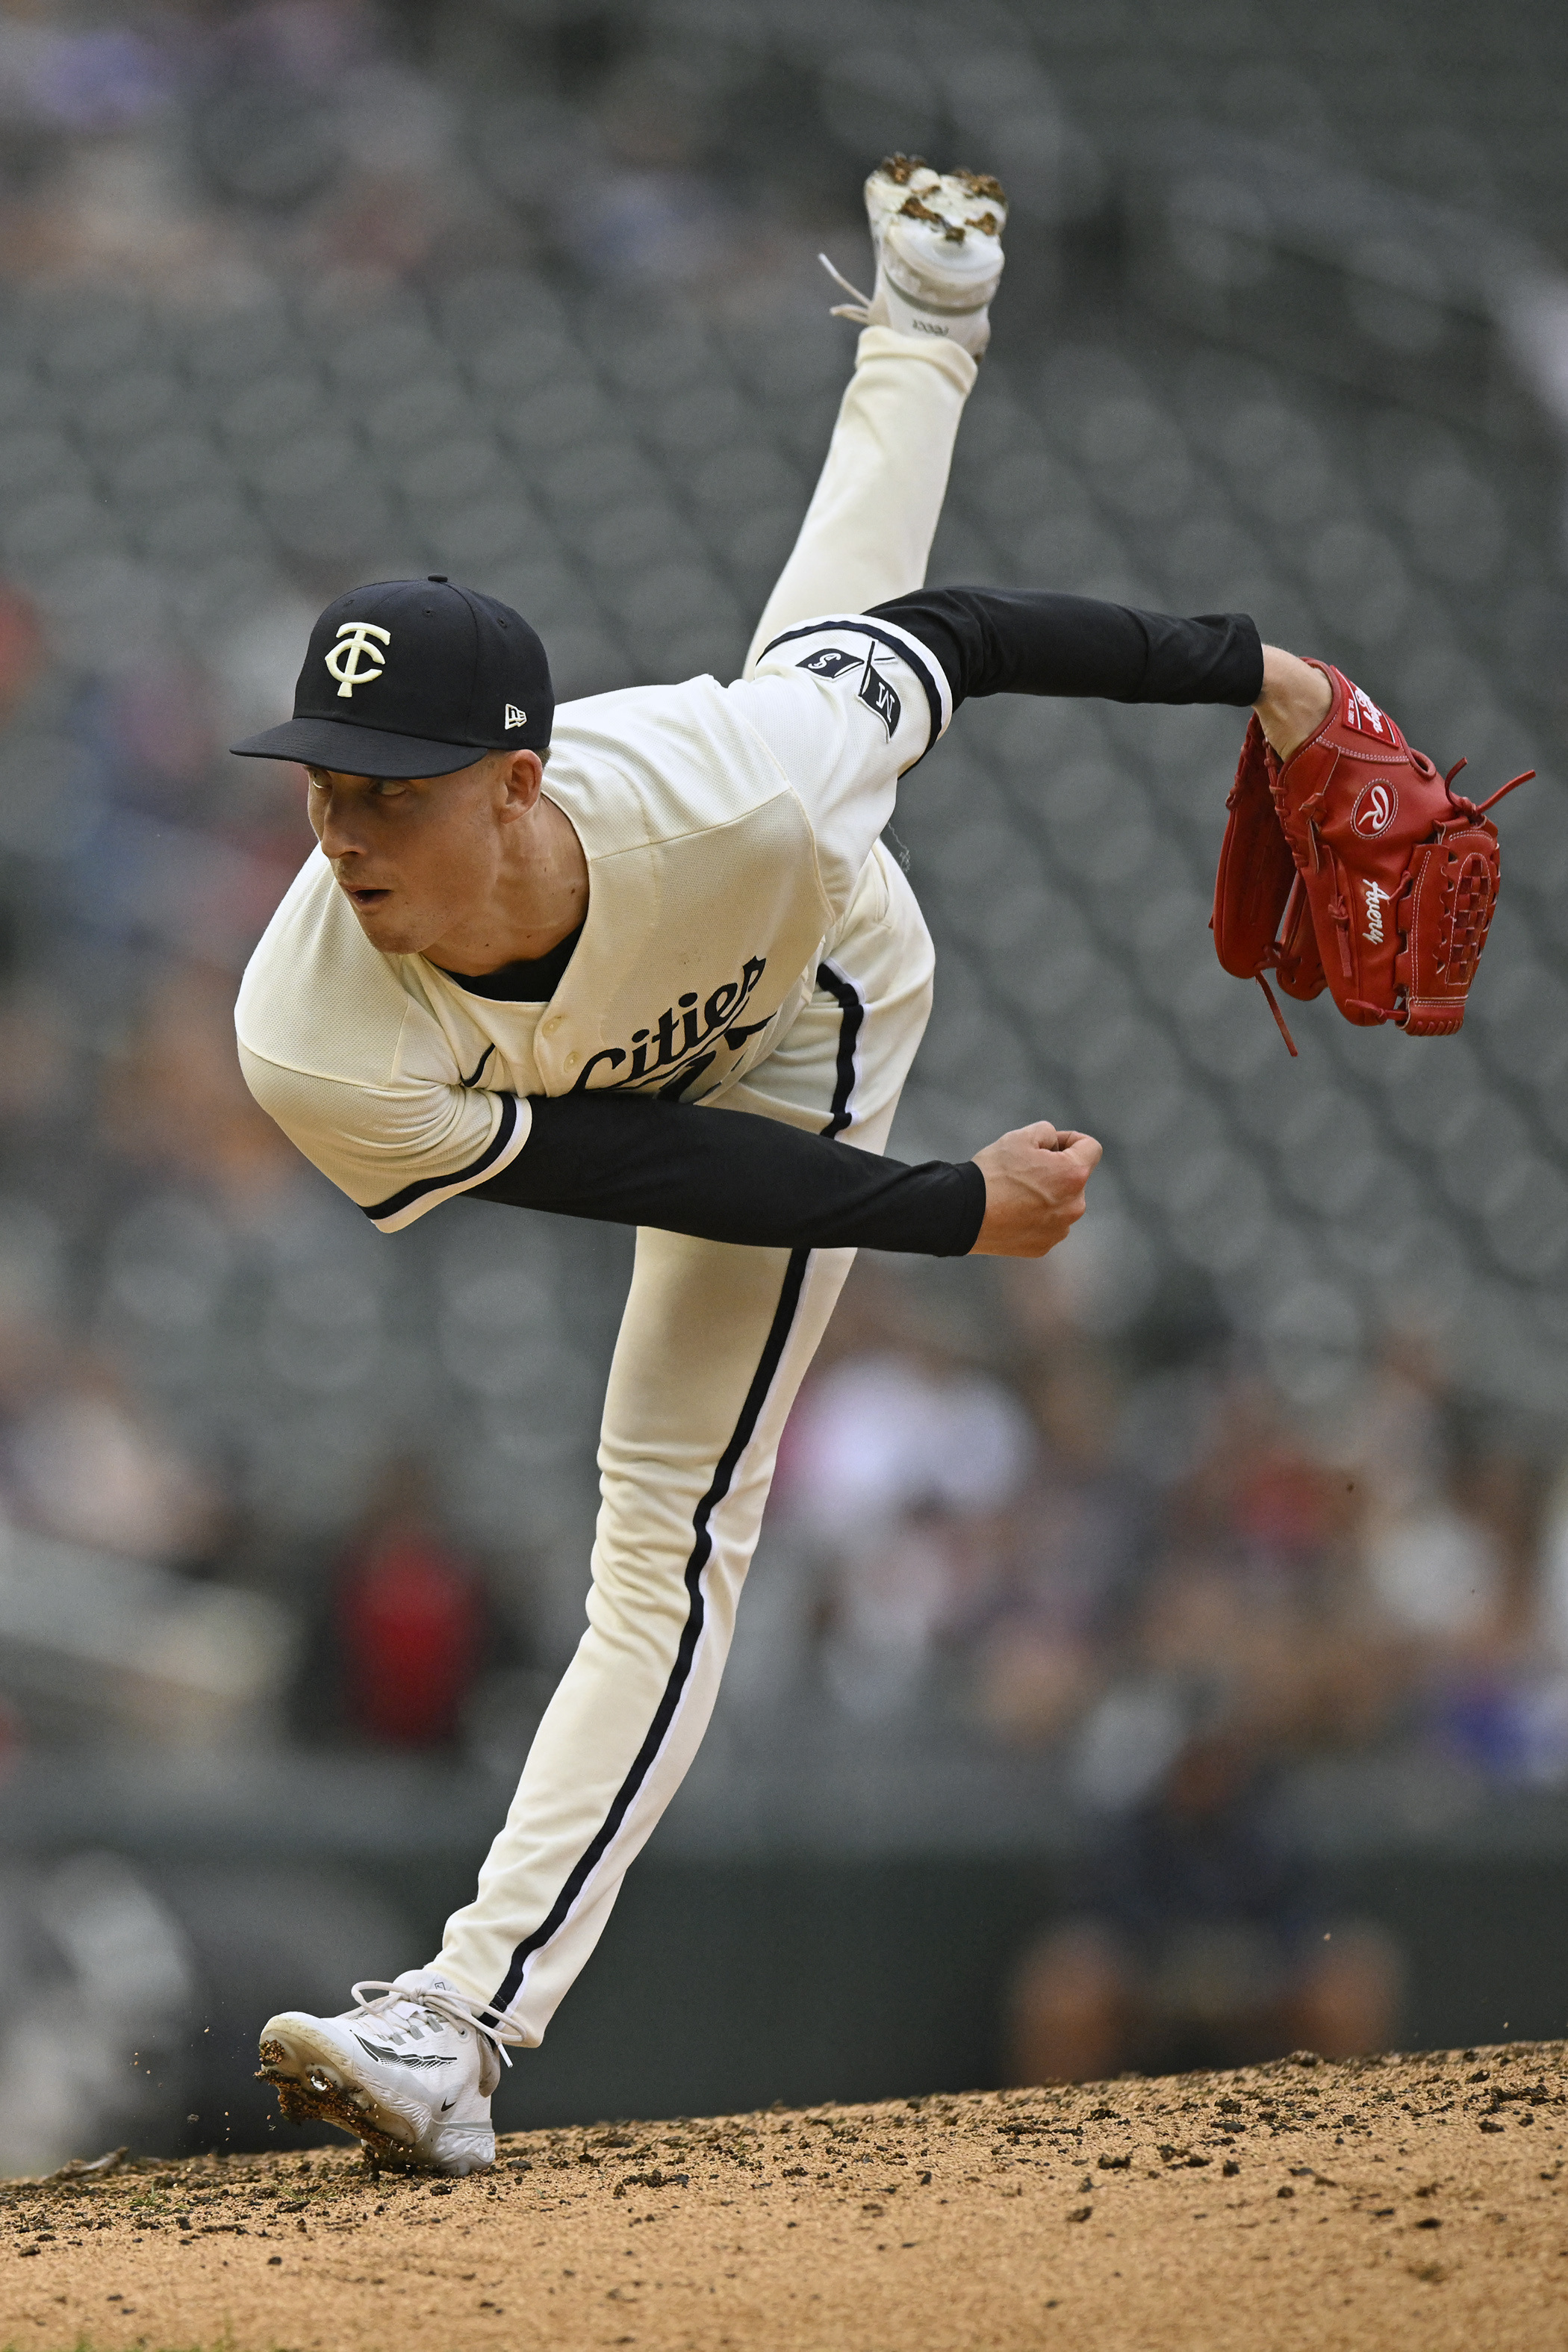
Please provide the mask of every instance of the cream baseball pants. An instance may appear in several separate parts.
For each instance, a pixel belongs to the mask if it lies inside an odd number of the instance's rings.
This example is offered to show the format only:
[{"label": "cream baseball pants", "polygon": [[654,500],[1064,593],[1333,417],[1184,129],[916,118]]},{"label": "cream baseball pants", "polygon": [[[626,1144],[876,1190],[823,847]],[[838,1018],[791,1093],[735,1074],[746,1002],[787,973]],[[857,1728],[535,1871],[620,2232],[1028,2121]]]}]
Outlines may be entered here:
[{"label": "cream baseball pants", "polygon": [[[853,1251],[756,1250],[643,1229],[610,1375],[599,1452],[601,1494],[584,1634],[540,1725],[506,1821],[483,1864],[475,1900],[451,1916],[436,1968],[534,2045],[602,1934],[625,1874],[681,1782],[711,1715],[786,1416],[849,1270]],[[974,362],[959,349],[874,328],[864,332],[822,473],[797,541],[761,620],[747,667],[777,632],[822,612],[858,612],[921,584]],[[816,990],[768,1057],[713,1107],[749,1109],[879,1151],[930,1012],[932,948],[917,904],[900,867],[879,847],[839,927],[820,950]]]}]

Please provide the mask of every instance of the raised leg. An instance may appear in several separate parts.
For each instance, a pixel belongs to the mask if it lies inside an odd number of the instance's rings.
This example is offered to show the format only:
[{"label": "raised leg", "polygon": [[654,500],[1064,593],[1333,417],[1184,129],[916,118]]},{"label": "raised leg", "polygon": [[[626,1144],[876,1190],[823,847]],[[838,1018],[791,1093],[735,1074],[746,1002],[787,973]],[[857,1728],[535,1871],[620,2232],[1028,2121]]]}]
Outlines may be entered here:
[{"label": "raised leg", "polygon": [[766,645],[784,629],[823,613],[853,614],[921,586],[944,496],[958,425],[978,371],[974,360],[956,344],[870,326],[859,337],[855,371],[844,395],[821,475],[794,549],[764,608],[746,659],[748,675]]}]

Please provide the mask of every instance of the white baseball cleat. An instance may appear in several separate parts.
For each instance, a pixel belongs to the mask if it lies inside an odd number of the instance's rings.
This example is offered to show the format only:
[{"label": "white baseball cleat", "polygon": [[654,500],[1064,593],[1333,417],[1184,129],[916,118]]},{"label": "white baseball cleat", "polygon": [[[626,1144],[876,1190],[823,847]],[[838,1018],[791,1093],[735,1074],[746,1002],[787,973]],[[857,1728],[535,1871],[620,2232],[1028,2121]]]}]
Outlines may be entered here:
[{"label": "white baseball cleat", "polygon": [[505,2030],[481,2026],[472,2005],[448,1980],[429,1969],[412,1969],[391,1983],[374,1979],[353,1986],[356,2007],[331,2019],[289,2011],[272,2017],[261,2031],[258,2076],[277,2085],[283,2114],[292,2120],[321,2119],[361,2138],[372,2158],[391,2164],[435,2170],[458,2177],[493,2165],[496,2146],[489,2103],[508,2058],[501,2041]]},{"label": "white baseball cleat", "polygon": [[943,337],[980,357],[990,340],[988,304],[996,292],[1004,265],[1001,237],[1007,209],[1003,189],[994,178],[963,170],[941,175],[920,159],[897,155],[885,159],[867,179],[864,192],[878,268],[872,297],[860,295],[824,256],[818,257],[830,274],[855,299],[833,313],[903,332]]}]

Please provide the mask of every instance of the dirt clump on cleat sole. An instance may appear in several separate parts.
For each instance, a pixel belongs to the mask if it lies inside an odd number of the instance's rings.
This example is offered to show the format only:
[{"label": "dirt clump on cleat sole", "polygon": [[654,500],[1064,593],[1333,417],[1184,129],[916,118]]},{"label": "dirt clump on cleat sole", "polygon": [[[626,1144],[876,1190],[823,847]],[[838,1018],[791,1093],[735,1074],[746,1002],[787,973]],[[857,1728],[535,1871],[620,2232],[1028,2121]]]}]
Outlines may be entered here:
[{"label": "dirt clump on cleat sole", "polygon": [[370,2118],[353,2095],[315,2068],[304,2080],[281,2071],[279,2062],[285,2056],[279,2043],[264,2042],[259,2053],[265,2063],[256,2072],[256,2079],[270,2083],[276,2090],[284,2119],[296,2123],[321,2121],[344,2131],[361,2141],[379,2160],[404,2168],[416,2161],[411,2145],[386,2133]]}]

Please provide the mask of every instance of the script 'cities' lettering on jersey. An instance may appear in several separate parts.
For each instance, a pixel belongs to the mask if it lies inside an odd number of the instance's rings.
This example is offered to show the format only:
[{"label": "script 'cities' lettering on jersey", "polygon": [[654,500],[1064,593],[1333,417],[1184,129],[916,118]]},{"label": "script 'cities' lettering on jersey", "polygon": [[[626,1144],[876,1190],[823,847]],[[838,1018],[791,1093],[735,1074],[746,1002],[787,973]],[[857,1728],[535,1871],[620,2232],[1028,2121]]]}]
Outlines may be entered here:
[{"label": "script 'cities' lettering on jersey", "polygon": [[667,1007],[652,1024],[632,1031],[629,1050],[620,1046],[604,1047],[589,1057],[573,1091],[581,1091],[591,1086],[637,1089],[651,1078],[660,1079],[658,1093],[676,1097],[695,1085],[719,1058],[710,1042],[718,1037],[731,1053],[739,1053],[750,1039],[766,1030],[772,1018],[746,1025],[739,1019],[766,972],[766,958],[748,957],[738,980],[722,983],[700,1005],[696,992],[684,991],[674,1006]]}]

